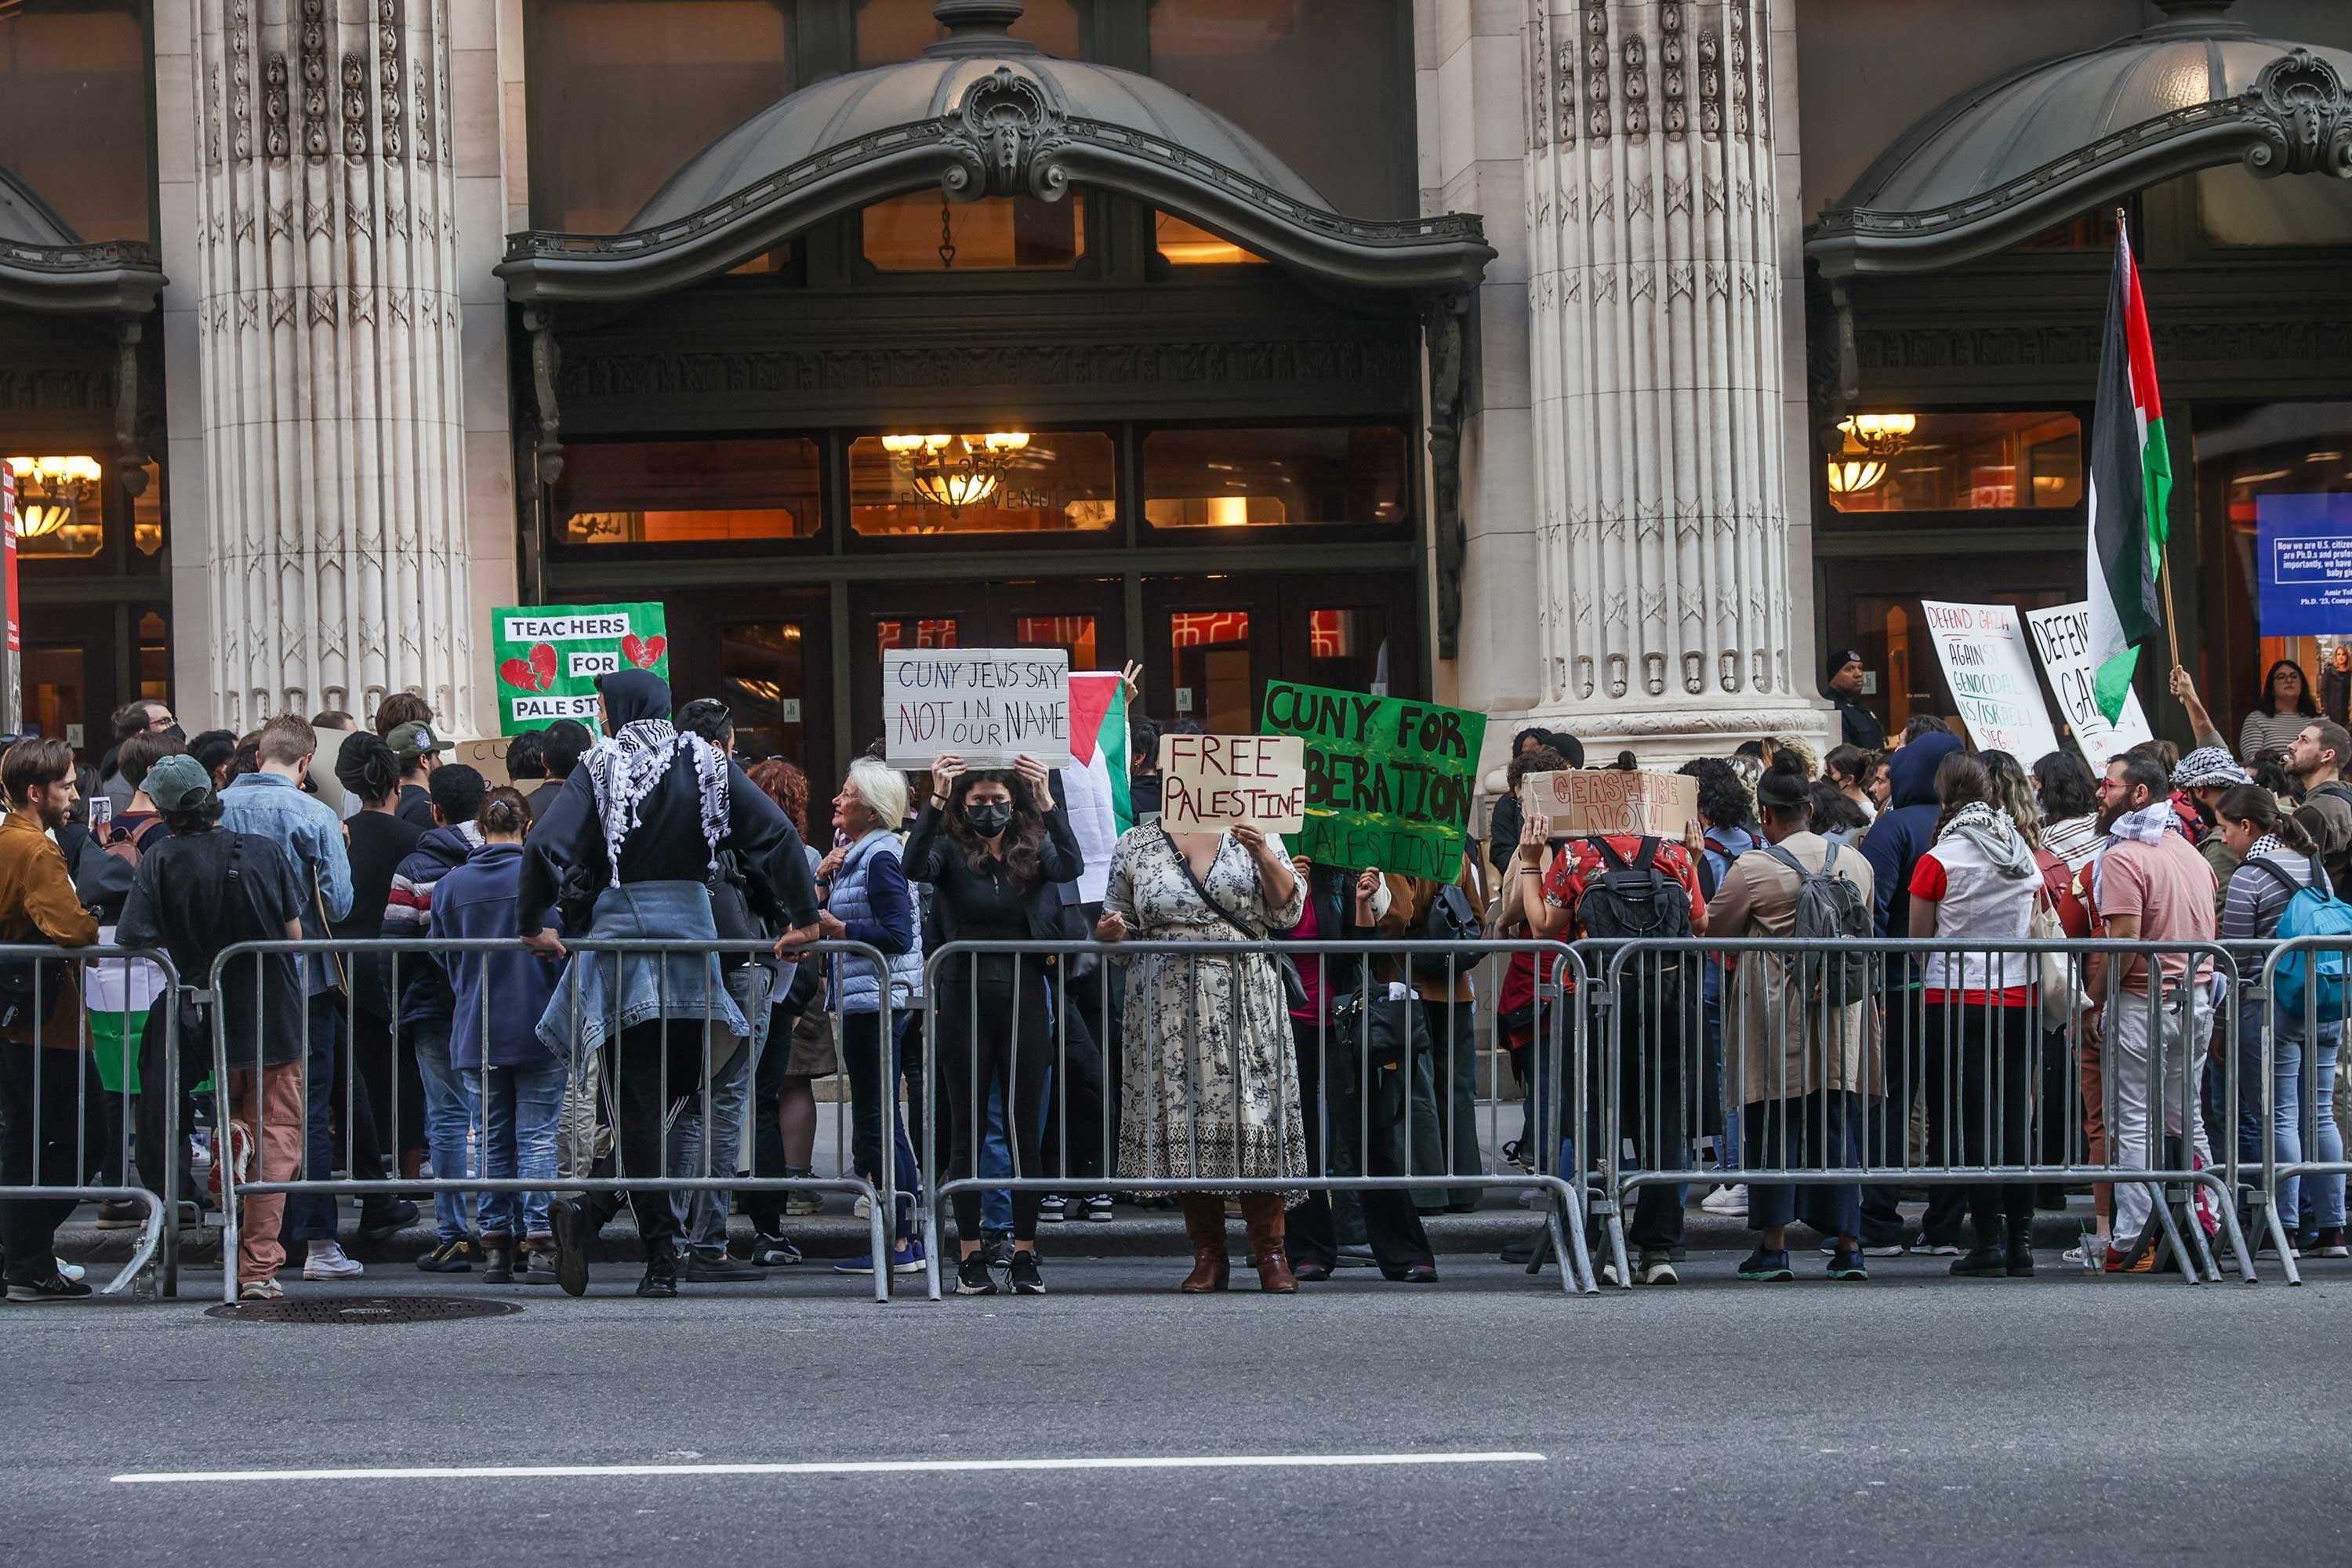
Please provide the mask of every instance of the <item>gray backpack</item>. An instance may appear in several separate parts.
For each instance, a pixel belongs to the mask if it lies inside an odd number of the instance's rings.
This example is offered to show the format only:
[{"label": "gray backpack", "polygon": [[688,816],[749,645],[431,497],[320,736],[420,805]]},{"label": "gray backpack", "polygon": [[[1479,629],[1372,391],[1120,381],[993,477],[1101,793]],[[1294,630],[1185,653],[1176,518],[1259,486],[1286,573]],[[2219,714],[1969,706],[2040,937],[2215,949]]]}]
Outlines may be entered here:
[{"label": "gray backpack", "polygon": [[1863,1001],[1869,994],[1869,954],[1864,945],[1872,936],[1872,911],[1857,884],[1835,873],[1840,847],[1826,844],[1822,871],[1810,871],[1792,852],[1779,845],[1770,845],[1764,851],[1801,878],[1795,906],[1794,936],[1801,941],[1821,945],[1795,961],[1800,990],[1811,1000],[1833,1008]]}]

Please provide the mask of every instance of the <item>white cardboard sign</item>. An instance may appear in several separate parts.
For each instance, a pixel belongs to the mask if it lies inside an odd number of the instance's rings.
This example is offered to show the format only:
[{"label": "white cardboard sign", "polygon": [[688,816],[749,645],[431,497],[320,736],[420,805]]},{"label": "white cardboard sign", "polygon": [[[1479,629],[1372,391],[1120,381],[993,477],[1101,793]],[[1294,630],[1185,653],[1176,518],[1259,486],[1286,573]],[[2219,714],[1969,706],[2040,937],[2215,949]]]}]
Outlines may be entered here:
[{"label": "white cardboard sign", "polygon": [[[2110,759],[2153,737],[2136,690],[2130,690],[2118,721],[2111,725],[2096,705],[2094,693],[2095,668],[2090,655],[2088,633],[2089,606],[2086,601],[2024,613],[2060,712],[2071,729],[2095,773],[2102,771]],[[2037,758],[2021,758],[2029,769]]]},{"label": "white cardboard sign", "polygon": [[1276,835],[1297,835],[1304,829],[1306,795],[1305,740],[1298,736],[1214,736],[1170,733],[1160,738],[1161,826],[1171,832],[1215,832],[1244,824]]},{"label": "white cardboard sign", "polygon": [[1064,649],[888,649],[882,655],[886,760],[893,768],[925,771],[940,754],[953,753],[973,767],[1009,767],[1021,753],[1034,756],[1051,770],[1071,764],[1068,654]]},{"label": "white cardboard sign", "polygon": [[1957,707],[1976,749],[2007,751],[2030,770],[2034,761],[2057,748],[2057,741],[2027,647],[2026,634],[2015,606],[1998,605],[1969,605],[1922,600],[1922,605]]}]

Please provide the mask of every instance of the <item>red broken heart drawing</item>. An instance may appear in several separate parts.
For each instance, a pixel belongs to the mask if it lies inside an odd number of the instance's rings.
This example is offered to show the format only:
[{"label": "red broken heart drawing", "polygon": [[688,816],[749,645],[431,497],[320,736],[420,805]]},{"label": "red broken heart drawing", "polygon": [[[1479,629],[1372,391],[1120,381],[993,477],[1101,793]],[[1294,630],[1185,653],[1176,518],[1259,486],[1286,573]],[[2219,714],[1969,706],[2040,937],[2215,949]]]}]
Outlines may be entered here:
[{"label": "red broken heart drawing", "polygon": [[547,690],[554,683],[558,668],[558,655],[551,644],[539,643],[530,649],[528,660],[509,658],[500,664],[500,677],[505,683],[527,691],[539,692]]},{"label": "red broken heart drawing", "polygon": [[667,647],[667,638],[661,635],[643,639],[632,632],[623,638],[619,647],[623,657],[638,668],[650,670],[660,660]]}]

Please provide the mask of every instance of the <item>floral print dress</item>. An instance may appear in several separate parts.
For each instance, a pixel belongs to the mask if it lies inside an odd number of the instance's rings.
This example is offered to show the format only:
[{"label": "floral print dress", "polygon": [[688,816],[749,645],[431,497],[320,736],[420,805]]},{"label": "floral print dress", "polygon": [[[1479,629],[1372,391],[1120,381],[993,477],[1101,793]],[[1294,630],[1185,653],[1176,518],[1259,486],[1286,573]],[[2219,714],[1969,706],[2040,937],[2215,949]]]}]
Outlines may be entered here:
[{"label": "floral print dress", "polygon": [[[1301,1177],[1308,1173],[1297,1065],[1284,985],[1273,957],[1264,952],[1239,957],[1139,953],[1129,961],[1124,1002],[1123,1106],[1116,1169],[1122,1178]],[[1113,853],[1104,909],[1123,916],[1134,941],[1252,941],[1298,923],[1307,891],[1300,879],[1283,905],[1267,904],[1254,859],[1229,834],[1202,881],[1218,906],[1258,929],[1245,932],[1202,900],[1172,839],[1155,825],[1123,835]],[[1289,1205],[1304,1200],[1304,1190],[1283,1194]]]}]

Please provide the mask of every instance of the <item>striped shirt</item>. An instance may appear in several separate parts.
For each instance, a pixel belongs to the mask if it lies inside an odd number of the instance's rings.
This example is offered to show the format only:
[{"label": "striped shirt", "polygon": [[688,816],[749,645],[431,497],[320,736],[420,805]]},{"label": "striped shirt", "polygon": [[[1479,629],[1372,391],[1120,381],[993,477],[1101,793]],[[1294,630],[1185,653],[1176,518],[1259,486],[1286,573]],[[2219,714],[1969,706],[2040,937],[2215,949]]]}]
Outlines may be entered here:
[{"label": "striped shirt", "polygon": [[2258,708],[2248,714],[2242,727],[2238,752],[2241,761],[2250,764],[2264,752],[2283,751],[2293,742],[2305,726],[2314,721],[2315,716],[2291,710],[2274,715]]},{"label": "striped shirt", "polygon": [[2104,841],[2105,836],[2100,830],[2095,814],[2045,823],[2041,827],[2042,846],[2050,853],[2063,860],[2070,873],[2078,872],[2091,859]]},{"label": "striped shirt", "polygon": [[[2318,869],[2315,858],[2288,849],[2275,836],[2265,836],[2251,847],[2251,853],[2231,879],[2221,913],[2219,934],[2225,942],[2271,940],[2295,889],[2313,885],[2315,870],[2320,889],[2328,889],[2325,869]],[[2273,866],[2294,886],[2291,888],[2264,868]]]}]

